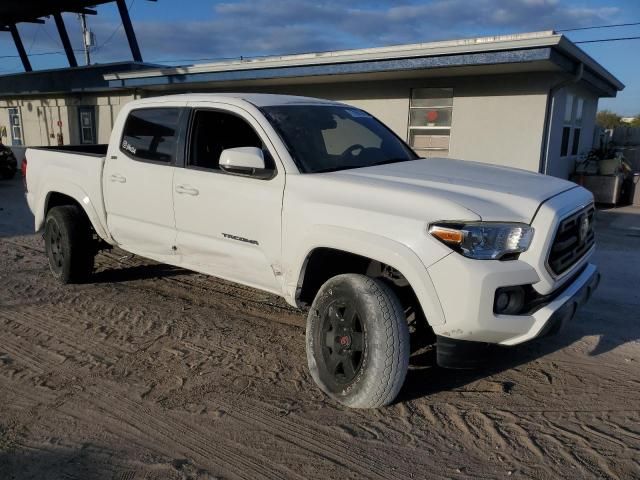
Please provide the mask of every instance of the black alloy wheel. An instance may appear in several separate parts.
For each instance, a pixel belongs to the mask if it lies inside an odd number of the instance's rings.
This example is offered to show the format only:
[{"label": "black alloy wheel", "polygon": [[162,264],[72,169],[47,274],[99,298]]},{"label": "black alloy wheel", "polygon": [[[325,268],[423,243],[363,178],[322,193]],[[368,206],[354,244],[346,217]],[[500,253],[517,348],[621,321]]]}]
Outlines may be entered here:
[{"label": "black alloy wheel", "polygon": [[307,319],[306,340],[307,359],[311,375],[322,391],[341,404],[354,408],[376,408],[390,404],[396,397],[402,386],[408,369],[409,349],[409,332],[404,311],[394,291],[380,279],[358,274],[340,274],[326,281],[319,290],[312,305]]},{"label": "black alloy wheel", "polygon": [[327,374],[327,380],[334,388],[338,389],[352,382],[360,370],[365,356],[366,343],[363,323],[360,319],[354,303],[344,299],[337,301],[328,307],[321,320],[324,343],[322,350],[322,368]]}]

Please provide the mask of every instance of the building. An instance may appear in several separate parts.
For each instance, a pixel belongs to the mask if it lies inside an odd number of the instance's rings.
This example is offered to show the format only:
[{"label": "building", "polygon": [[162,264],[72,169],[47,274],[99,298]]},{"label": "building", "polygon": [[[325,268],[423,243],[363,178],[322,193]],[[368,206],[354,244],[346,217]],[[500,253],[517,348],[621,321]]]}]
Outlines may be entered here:
[{"label": "building", "polygon": [[149,66],[140,62],[29,73],[0,77],[0,133],[6,134],[2,141],[15,145],[54,145],[60,141],[67,143],[107,143],[115,116],[122,105],[135,98],[183,92],[243,91],[285,93],[319,97],[342,101],[364,109],[381,119],[423,156],[444,156],[521,168],[567,178],[573,170],[575,159],[591,150],[598,98],[612,97],[625,86],[597,62],[565,37],[552,31],[365,49],[255,58],[179,67]]}]

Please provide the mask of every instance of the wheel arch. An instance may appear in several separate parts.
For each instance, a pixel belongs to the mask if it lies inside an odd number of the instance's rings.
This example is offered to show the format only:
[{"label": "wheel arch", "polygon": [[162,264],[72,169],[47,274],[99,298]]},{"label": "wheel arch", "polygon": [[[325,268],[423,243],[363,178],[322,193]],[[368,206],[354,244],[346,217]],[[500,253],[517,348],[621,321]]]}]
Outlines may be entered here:
[{"label": "wheel arch", "polygon": [[300,307],[311,303],[312,298],[323,283],[330,277],[343,273],[366,273],[376,265],[389,267],[404,277],[419,303],[422,312],[431,326],[445,324],[444,314],[432,282],[425,267],[417,255],[405,245],[381,236],[367,234],[363,232],[333,228],[328,231],[311,233],[316,242],[307,248],[301,256],[299,262],[292,295],[295,304]]},{"label": "wheel arch", "polygon": [[110,238],[95,209],[85,192],[79,187],[69,185],[62,188],[51,188],[46,194],[41,197],[41,204],[36,213],[35,218],[35,231],[41,231],[44,227],[44,223],[47,215],[51,208],[58,206],[71,205],[79,207],[84,213],[88,219],[98,236],[109,243],[111,243]]}]

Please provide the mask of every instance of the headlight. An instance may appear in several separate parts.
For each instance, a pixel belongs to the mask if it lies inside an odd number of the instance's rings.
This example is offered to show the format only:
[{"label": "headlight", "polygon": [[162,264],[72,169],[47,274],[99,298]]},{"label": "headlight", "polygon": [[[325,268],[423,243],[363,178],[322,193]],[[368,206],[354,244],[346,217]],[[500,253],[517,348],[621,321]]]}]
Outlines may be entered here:
[{"label": "headlight", "polygon": [[481,222],[475,223],[439,223],[430,225],[429,233],[448,246],[465,256],[476,259],[500,259],[506,256],[516,255],[527,250],[533,237],[534,229],[525,224],[516,224]]}]

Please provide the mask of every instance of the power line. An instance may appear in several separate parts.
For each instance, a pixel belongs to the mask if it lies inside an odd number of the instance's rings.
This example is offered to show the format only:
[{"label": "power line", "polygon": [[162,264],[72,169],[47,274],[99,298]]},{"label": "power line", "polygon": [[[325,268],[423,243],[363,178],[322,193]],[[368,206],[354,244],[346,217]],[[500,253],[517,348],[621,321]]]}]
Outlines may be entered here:
[{"label": "power line", "polygon": [[[94,48],[94,54],[96,53],[111,41],[117,32],[118,32],[123,28],[123,24],[119,24],[108,37],[105,41],[98,45]],[[130,13],[132,9],[132,7],[135,3],[135,0],[131,0],[127,8]]]},{"label": "power line", "polygon": [[576,41],[572,43],[580,44],[589,43],[608,42],[617,41],[636,40],[640,39],[640,36],[634,36],[632,37],[620,37],[616,38],[598,39],[590,40]]},{"label": "power line", "polygon": [[610,24],[594,26],[586,27],[581,27],[561,29],[557,29],[554,31],[561,32],[578,31],[583,30],[598,29],[609,28],[620,27],[640,25],[640,22],[631,22],[633,23]]},{"label": "power line", "polygon": [[[182,59],[156,59],[150,60],[150,62],[165,63],[185,62],[206,61],[217,61],[238,60],[242,60],[246,57],[240,56],[234,57],[228,57],[206,58]],[[640,39],[640,36],[634,36],[632,37],[622,37],[614,38],[596,39],[590,40],[574,41],[573,43],[579,44],[584,43],[589,43],[608,42],[615,41],[636,40]],[[253,58],[267,57],[271,55],[264,55],[262,56],[251,57]]]},{"label": "power line", "polygon": [[[237,60],[241,60],[246,57],[241,56],[234,57],[216,57],[206,58],[184,59],[162,59],[150,60],[153,62],[179,62],[202,61],[214,61]],[[640,40],[640,36],[633,36],[629,37],[622,37],[574,41],[573,43],[579,44],[621,41]],[[50,51],[48,52],[30,53],[29,56],[64,55],[65,51]],[[19,55],[1,55],[0,59],[19,58]],[[83,52],[83,49],[74,49],[73,52]]]},{"label": "power line", "polygon": [[[63,51],[50,51],[48,52],[30,53],[29,55],[30,57],[35,56],[58,55],[62,55],[66,53]],[[0,59],[17,58],[19,58],[19,55],[2,55],[4,56],[0,56]],[[77,52],[81,52],[84,50],[80,50],[76,49],[73,51]]]},{"label": "power line", "polygon": [[41,25],[44,28],[42,28],[45,33],[49,38],[56,46],[56,47],[63,48],[63,47],[59,39],[54,38],[48,30],[47,27],[46,29],[47,24]]}]

